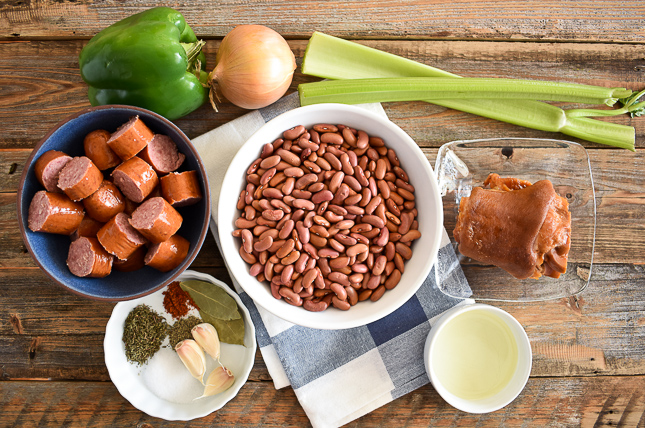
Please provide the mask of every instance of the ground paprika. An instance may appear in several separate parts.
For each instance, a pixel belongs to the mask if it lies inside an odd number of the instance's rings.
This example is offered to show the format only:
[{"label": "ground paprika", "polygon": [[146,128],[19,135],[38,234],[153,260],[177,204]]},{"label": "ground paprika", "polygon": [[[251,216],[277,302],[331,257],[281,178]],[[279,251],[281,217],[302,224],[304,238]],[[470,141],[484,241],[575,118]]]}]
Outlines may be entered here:
[{"label": "ground paprika", "polygon": [[191,308],[191,307],[199,310],[199,308],[187,292],[181,289],[179,280],[171,283],[163,293],[164,298],[163,303],[164,309],[175,319],[179,319],[187,315]]}]

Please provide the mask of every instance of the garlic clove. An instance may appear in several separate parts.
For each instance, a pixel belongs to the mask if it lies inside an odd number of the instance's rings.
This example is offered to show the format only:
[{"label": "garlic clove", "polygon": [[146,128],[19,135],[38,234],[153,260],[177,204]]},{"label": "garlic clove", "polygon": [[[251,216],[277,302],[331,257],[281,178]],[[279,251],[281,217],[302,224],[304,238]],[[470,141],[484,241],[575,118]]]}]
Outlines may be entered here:
[{"label": "garlic clove", "polygon": [[204,353],[202,349],[197,342],[191,339],[187,339],[180,342],[176,345],[175,350],[187,369],[188,369],[192,376],[199,380],[203,385],[203,379],[206,368],[206,361]]},{"label": "garlic clove", "polygon": [[191,332],[194,339],[213,359],[219,360],[220,354],[220,343],[217,331],[210,323],[203,323],[193,327]]},{"label": "garlic clove", "polygon": [[204,392],[202,396],[197,398],[201,398],[218,394],[228,389],[233,385],[235,378],[232,372],[223,366],[219,366],[210,373],[206,382]]}]

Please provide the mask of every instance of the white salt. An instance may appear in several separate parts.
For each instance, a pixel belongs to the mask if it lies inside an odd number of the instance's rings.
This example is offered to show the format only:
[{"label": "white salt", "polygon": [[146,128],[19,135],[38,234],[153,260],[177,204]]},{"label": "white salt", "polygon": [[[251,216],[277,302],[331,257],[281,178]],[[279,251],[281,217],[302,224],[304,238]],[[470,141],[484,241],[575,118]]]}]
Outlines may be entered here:
[{"label": "white salt", "polygon": [[204,386],[192,376],[175,351],[169,348],[161,348],[149,361],[147,365],[142,368],[142,378],[145,385],[151,392],[161,399],[175,403],[183,404],[190,403],[196,398],[202,395]]}]

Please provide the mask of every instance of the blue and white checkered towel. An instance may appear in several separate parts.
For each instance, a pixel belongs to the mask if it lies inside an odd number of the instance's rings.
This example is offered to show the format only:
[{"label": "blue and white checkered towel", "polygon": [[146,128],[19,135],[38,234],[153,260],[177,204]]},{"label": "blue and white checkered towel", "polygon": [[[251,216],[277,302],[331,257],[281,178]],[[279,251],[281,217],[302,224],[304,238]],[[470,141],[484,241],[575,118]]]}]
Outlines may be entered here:
[{"label": "blue and white checkered towel", "polygon": [[[336,428],[364,415],[385,404],[428,383],[423,360],[424,344],[432,323],[441,314],[455,305],[467,303],[471,299],[461,300],[447,297],[437,287],[438,280],[462,291],[459,295],[470,295],[470,289],[444,230],[438,261],[417,293],[399,309],[385,318],[362,327],[343,330],[316,330],[291,324],[256,306],[247,294],[233,281],[252,317],[259,346],[267,367],[277,389],[291,385],[314,428]],[[245,141],[265,123],[282,113],[300,106],[296,93],[264,109],[251,112],[192,140],[206,166],[211,188],[212,211],[211,231],[220,245],[215,221],[221,184],[229,163]],[[381,104],[369,104],[362,107],[386,116]]]}]

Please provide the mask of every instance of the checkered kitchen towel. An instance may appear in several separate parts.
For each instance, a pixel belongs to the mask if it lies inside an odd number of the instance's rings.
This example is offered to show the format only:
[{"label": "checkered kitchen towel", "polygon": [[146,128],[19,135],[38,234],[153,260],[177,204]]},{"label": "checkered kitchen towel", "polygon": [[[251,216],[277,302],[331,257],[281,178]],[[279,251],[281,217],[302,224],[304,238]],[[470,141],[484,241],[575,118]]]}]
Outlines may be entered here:
[{"label": "checkered kitchen towel", "polygon": [[[461,300],[448,297],[438,290],[437,282],[449,282],[452,289],[462,290],[461,295],[470,295],[470,289],[444,230],[442,245],[436,264],[417,293],[399,309],[385,318],[362,327],[343,330],[317,330],[294,325],[279,318],[256,306],[233,280],[235,286],[249,310],[255,326],[258,344],[276,389],[291,385],[314,428],[336,428],[362,416],[383,405],[428,383],[423,360],[424,344],[432,323],[441,314],[455,305],[469,303],[471,299]],[[264,109],[254,111],[194,139],[193,142],[205,163],[211,187],[212,213],[211,230],[219,244],[215,222],[221,183],[230,162],[243,143],[265,123],[282,113],[300,106],[296,93]],[[386,116],[381,104],[369,104],[362,107]]]}]

